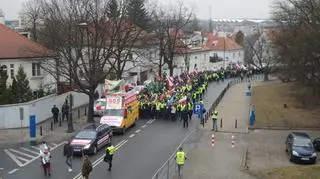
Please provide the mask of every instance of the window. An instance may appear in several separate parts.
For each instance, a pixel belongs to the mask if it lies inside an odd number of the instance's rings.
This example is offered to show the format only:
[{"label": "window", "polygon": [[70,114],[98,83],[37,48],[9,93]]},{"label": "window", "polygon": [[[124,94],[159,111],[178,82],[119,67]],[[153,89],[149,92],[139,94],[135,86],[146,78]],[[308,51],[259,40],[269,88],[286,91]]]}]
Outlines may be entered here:
[{"label": "window", "polygon": [[40,76],[41,75],[40,68],[40,63],[32,63],[32,76]]},{"label": "window", "polygon": [[10,77],[13,78],[14,78],[14,64],[10,64]]}]

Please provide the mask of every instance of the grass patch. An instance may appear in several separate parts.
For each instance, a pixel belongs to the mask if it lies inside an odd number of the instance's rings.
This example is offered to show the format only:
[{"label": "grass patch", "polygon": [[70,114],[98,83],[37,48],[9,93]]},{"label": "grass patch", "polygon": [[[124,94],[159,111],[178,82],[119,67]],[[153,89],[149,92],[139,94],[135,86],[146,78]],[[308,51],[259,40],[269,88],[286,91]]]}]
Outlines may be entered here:
[{"label": "grass patch", "polygon": [[253,175],[255,175],[260,179],[319,179],[320,177],[320,165],[311,165],[313,166],[308,165],[306,166],[298,166],[288,167],[276,169],[270,171],[264,172],[260,172],[256,174]]},{"label": "grass patch", "polygon": [[[256,121],[254,127],[266,127],[301,128],[316,128],[320,127],[320,122],[319,118],[320,112],[320,107],[316,107],[312,109],[307,109],[303,108],[303,103],[297,99],[298,94],[296,89],[293,83],[286,83],[275,82],[271,83],[263,83],[253,86],[252,103],[255,107],[256,115]],[[284,104],[286,104],[288,108],[284,108]]]}]

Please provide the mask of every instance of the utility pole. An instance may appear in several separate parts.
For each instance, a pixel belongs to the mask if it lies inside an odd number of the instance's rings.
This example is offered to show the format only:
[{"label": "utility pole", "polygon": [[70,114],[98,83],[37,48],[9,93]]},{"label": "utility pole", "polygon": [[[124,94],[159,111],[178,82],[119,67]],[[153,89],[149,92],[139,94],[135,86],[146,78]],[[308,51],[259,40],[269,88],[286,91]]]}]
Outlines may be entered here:
[{"label": "utility pole", "polygon": [[211,13],[211,4],[209,7],[209,32],[212,32],[213,30],[212,18]]},{"label": "utility pole", "polygon": [[226,53],[226,38],[224,35],[223,39],[224,37],[224,52],[223,65],[223,69],[225,69]]}]

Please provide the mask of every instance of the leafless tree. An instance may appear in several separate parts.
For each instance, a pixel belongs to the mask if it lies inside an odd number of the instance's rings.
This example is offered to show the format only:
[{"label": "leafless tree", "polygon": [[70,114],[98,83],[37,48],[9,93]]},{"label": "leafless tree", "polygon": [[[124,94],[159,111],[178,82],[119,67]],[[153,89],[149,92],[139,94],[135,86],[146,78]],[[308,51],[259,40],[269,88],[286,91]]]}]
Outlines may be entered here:
[{"label": "leafless tree", "polygon": [[88,95],[89,97],[88,122],[93,122],[93,110],[95,91],[96,88],[110,73],[111,68],[108,62],[114,53],[114,38],[118,31],[118,26],[107,17],[107,1],[103,0],[42,0],[41,5],[42,19],[43,23],[41,28],[42,43],[59,53],[59,57],[54,60],[50,60],[42,66],[45,70],[54,75],[60,81],[69,81],[73,87]]},{"label": "leafless tree", "polygon": [[173,62],[175,53],[182,50],[186,48],[185,44],[183,44],[181,40],[183,37],[182,29],[191,23],[194,16],[193,10],[185,6],[182,1],[178,1],[177,5],[172,5],[166,9],[165,7],[159,8],[159,6],[155,12],[154,10],[154,18],[153,16],[154,23],[153,23],[155,34],[159,40],[159,52],[160,50],[158,66],[159,64],[159,74],[161,74],[161,70],[165,63],[168,66],[170,75],[171,77],[173,74],[174,66]]},{"label": "leafless tree", "polygon": [[275,52],[274,47],[273,37],[269,36],[269,34],[267,31],[257,30],[256,29],[256,33],[251,37],[246,39],[244,43],[247,49],[246,54],[247,59],[246,59],[249,64],[255,67],[263,72],[265,81],[269,80],[268,75],[270,74],[272,66],[275,65],[276,60],[276,56]]},{"label": "leafless tree", "polygon": [[31,32],[31,36],[34,41],[38,41],[38,31],[41,21],[41,8],[40,3],[41,5],[41,0],[29,0],[24,3],[23,4],[23,8],[21,12],[19,14],[24,26],[24,27],[26,30]]}]

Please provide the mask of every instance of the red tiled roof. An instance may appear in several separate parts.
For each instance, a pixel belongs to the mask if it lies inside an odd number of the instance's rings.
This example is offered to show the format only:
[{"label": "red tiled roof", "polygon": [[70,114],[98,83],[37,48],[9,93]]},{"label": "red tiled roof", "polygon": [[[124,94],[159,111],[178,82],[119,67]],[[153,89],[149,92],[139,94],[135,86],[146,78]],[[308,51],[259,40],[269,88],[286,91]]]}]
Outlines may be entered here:
[{"label": "red tiled roof", "polygon": [[203,49],[213,50],[220,51],[226,51],[239,50],[243,48],[233,40],[231,38],[227,37],[221,37],[217,36],[212,33],[208,32],[209,33],[205,33],[205,37],[207,37],[207,41],[205,45],[204,44]]},{"label": "red tiled roof", "polygon": [[56,56],[54,52],[39,44],[30,40],[22,35],[21,35],[12,29],[9,28],[2,24],[0,24],[0,60],[3,59],[18,59],[25,58],[23,59],[36,58],[47,57],[51,57]]}]

